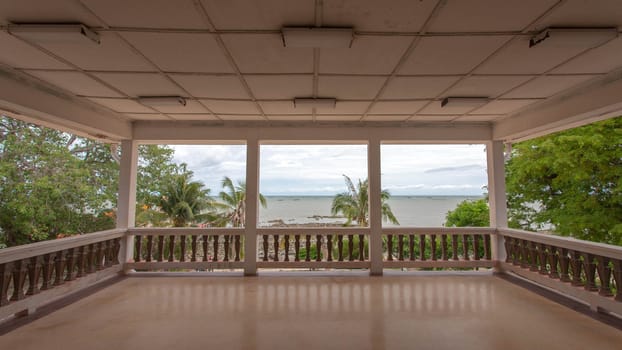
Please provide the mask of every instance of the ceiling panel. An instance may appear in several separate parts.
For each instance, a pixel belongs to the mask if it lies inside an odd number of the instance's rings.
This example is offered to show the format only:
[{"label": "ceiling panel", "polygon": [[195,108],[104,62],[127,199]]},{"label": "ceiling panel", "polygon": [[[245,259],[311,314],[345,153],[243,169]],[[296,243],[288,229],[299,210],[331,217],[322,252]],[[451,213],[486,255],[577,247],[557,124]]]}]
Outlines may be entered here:
[{"label": "ceiling panel", "polygon": [[85,74],[79,72],[59,71],[29,71],[28,73],[52,84],[60,87],[77,95],[99,97],[122,97],[122,95],[118,93]]},{"label": "ceiling panel", "polygon": [[410,118],[412,116],[408,115],[396,115],[392,114],[394,115],[368,115],[363,118],[364,121],[404,121]]},{"label": "ceiling panel", "polygon": [[280,34],[228,34],[222,36],[223,40],[230,51],[241,72],[246,73],[313,73],[313,49],[309,48],[285,48]]},{"label": "ceiling panel", "polygon": [[90,70],[113,71],[153,71],[153,67],[135,52],[114,33],[108,32],[101,32],[100,35],[101,44],[89,43],[53,42],[41,44],[44,48],[78,66],[83,69]]},{"label": "ceiling panel", "polygon": [[391,79],[382,94],[381,99],[425,99],[434,98],[455,83],[460,78],[455,76],[438,76],[436,77],[396,77]]},{"label": "ceiling panel", "polygon": [[401,36],[394,37],[384,36],[356,36],[351,48],[324,49],[320,50],[320,73],[361,74],[390,74],[406,50],[412,39],[411,37]]},{"label": "ceiling panel", "polygon": [[17,1],[0,1],[0,21],[2,24],[15,23],[33,23],[37,22],[58,23],[74,23],[79,22],[91,26],[96,26],[100,25],[99,20],[88,11],[80,5],[78,1],[70,0],[21,0]]},{"label": "ceiling panel", "polygon": [[308,114],[309,115],[269,115],[266,117],[270,120],[275,121],[309,121],[313,120],[313,116]]},{"label": "ceiling panel", "polygon": [[444,122],[451,121],[457,117],[453,115],[418,115],[408,120],[411,121],[419,121],[440,122]]},{"label": "ceiling panel", "polygon": [[374,98],[387,78],[381,77],[344,76],[319,76],[319,91],[318,95],[322,97],[333,97],[338,99],[359,99],[368,100]]},{"label": "ceiling panel", "polygon": [[369,112],[371,114],[413,114],[427,103],[429,101],[377,101],[372,107]]},{"label": "ceiling panel", "polygon": [[176,120],[219,120],[214,115],[210,114],[174,114],[168,113],[167,115]]},{"label": "ceiling panel", "polygon": [[256,99],[292,99],[296,97],[311,97],[313,94],[313,77],[310,75],[278,75],[274,76],[258,75],[245,75],[244,78],[249,86]]},{"label": "ceiling panel", "polygon": [[150,60],[163,70],[169,72],[197,72],[220,73],[230,73],[234,71],[225,55],[220,48],[212,34],[200,33],[161,33],[133,32],[122,34],[130,43],[138,49]]},{"label": "ceiling panel", "polygon": [[381,1],[371,0],[323,0],[323,24],[328,26],[351,27],[358,31],[419,32],[438,1],[428,0],[423,1],[401,0],[385,0]]},{"label": "ceiling panel", "polygon": [[475,114],[505,114],[512,113],[516,111],[521,108],[533,103],[540,101],[536,99],[517,99],[505,100],[501,99],[499,100],[491,101],[491,102],[477,109],[470,113]]},{"label": "ceiling panel", "polygon": [[259,1],[237,0],[203,0],[202,3],[216,28],[220,30],[277,30],[285,26],[310,26],[314,25],[314,16],[315,0],[265,0]]},{"label": "ceiling panel", "polygon": [[566,75],[564,76],[542,76],[531,81],[504,95],[503,98],[544,98],[549,97],[557,93],[593,78],[596,77],[591,75]]},{"label": "ceiling panel", "polygon": [[237,76],[233,75],[225,75],[221,76],[211,75],[170,74],[170,77],[183,87],[188,92],[195,97],[212,98],[247,99],[251,98]]},{"label": "ceiling panel", "polygon": [[456,120],[462,122],[466,121],[473,122],[492,122],[500,119],[505,117],[502,115],[467,115],[459,118]]},{"label": "ceiling panel", "polygon": [[429,29],[430,32],[483,32],[506,31],[519,31],[523,29],[527,26],[539,16],[545,13],[546,10],[557,2],[556,0],[471,0],[467,1],[461,0],[448,0],[438,16],[434,18]]},{"label": "ceiling panel", "polygon": [[266,119],[260,115],[219,115],[220,119],[224,120],[233,121],[263,121]]},{"label": "ceiling panel", "polygon": [[154,106],[153,108],[160,112],[165,113],[210,113],[205,108],[205,107],[198,102],[194,100],[186,100],[186,105]]},{"label": "ceiling panel", "polygon": [[493,98],[519,85],[532,78],[531,76],[471,76],[459,82],[444,94],[444,97],[452,96],[459,97],[488,97]]},{"label": "ceiling panel", "polygon": [[71,67],[57,60],[15,37],[5,32],[0,32],[0,47],[3,47],[0,51],[0,62],[4,63],[16,68],[47,69],[67,69]]},{"label": "ceiling panel", "polygon": [[146,96],[184,96],[186,95],[180,88],[160,74],[154,73],[98,73],[94,75],[128,95],[133,97]]},{"label": "ceiling panel", "polygon": [[360,115],[317,115],[315,119],[318,121],[358,121],[360,120],[362,116]]},{"label": "ceiling panel", "polygon": [[318,109],[317,112],[319,114],[355,114],[359,113],[361,114],[365,112],[370,105],[370,101],[337,101],[334,109],[325,109],[327,110]]},{"label": "ceiling panel", "polygon": [[534,27],[541,29],[550,26],[582,26],[593,27],[622,26],[622,5],[620,0],[568,0],[550,14],[537,23]]},{"label": "ceiling panel", "polygon": [[622,36],[597,48],[595,48],[566,63],[558,68],[554,69],[551,73],[558,74],[587,73],[606,73],[614,69],[622,67]]},{"label": "ceiling panel", "polygon": [[443,115],[452,115],[457,117],[470,111],[474,108],[473,107],[465,106],[447,106],[441,107],[441,101],[434,101],[428,105],[421,111],[419,113],[423,115],[434,115],[438,114]]},{"label": "ceiling panel", "polygon": [[206,26],[198,12],[197,12],[192,0],[177,0],[173,1],[167,0],[80,0],[84,4],[94,12],[110,26],[116,27],[161,28],[196,29],[205,29]]},{"label": "ceiling panel", "polygon": [[102,98],[89,98],[89,100],[113,110],[117,112],[126,113],[152,113],[155,111],[152,109],[144,106],[140,104],[135,101],[128,99]]},{"label": "ceiling panel", "polygon": [[264,113],[273,115],[280,114],[286,115],[303,114],[312,114],[312,108],[295,108],[294,105],[293,100],[287,100],[285,101],[260,101],[258,102],[264,112]]},{"label": "ceiling panel", "polygon": [[138,113],[124,113],[123,115],[133,120],[170,120],[170,118],[165,115],[160,114]]},{"label": "ceiling panel", "polygon": [[260,114],[260,112],[257,108],[255,103],[251,101],[220,100],[210,100],[202,99],[201,102],[208,107],[211,111],[215,113],[238,114]]},{"label": "ceiling panel", "polygon": [[578,42],[569,37],[563,38],[562,42],[555,43],[552,39],[548,39],[533,47],[529,47],[530,36],[523,36],[515,40],[476,70],[475,74],[541,74],[599,43]]},{"label": "ceiling panel", "polygon": [[425,74],[429,75],[436,74],[450,75],[451,74],[465,74],[471,71],[472,69],[505,43],[511,37],[503,36],[485,35],[487,36],[441,36],[423,37],[417,45],[415,49],[401,67],[398,73],[404,75],[411,74],[415,75],[420,74]]}]

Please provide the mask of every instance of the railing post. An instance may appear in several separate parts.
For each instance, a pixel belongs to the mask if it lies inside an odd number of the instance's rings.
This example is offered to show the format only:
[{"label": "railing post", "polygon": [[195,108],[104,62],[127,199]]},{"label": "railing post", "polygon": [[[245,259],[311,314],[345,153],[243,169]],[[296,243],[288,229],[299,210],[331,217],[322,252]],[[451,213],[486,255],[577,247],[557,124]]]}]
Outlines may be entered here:
[{"label": "railing post", "polygon": [[[123,140],[121,144],[121,152],[117,213],[117,228],[130,228],[135,226],[136,189],[138,158],[138,143],[133,140]],[[121,241],[121,247],[119,253],[119,260],[123,265],[127,262],[133,260],[134,242],[134,236],[127,234]]]},{"label": "railing post", "polygon": [[369,254],[371,266],[370,271],[371,275],[383,275],[382,232],[381,187],[381,153],[380,140],[374,137],[369,139],[368,150],[368,176],[369,186],[368,190],[369,200],[369,213],[370,235]]},{"label": "railing post", "polygon": [[258,138],[256,136],[247,138],[246,149],[246,217],[245,228],[244,251],[244,274],[248,276],[256,275],[257,271],[257,228],[259,189],[259,160],[260,154]]},{"label": "railing post", "polygon": [[[488,189],[489,195],[490,221],[490,227],[501,228],[507,228],[508,225],[506,199],[505,173],[504,166],[504,145],[502,141],[492,141],[487,144]],[[491,244],[492,256],[495,267],[495,272],[501,272],[501,264],[506,260],[506,254],[503,237],[497,234],[492,236]]]}]

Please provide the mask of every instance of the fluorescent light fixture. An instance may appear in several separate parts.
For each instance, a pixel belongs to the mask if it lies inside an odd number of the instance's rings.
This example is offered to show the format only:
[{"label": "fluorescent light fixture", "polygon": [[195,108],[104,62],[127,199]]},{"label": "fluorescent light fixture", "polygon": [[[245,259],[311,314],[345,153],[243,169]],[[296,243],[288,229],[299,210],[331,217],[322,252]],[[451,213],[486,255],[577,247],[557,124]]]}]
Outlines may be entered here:
[{"label": "fluorescent light fixture", "polygon": [[473,108],[481,106],[489,102],[491,100],[487,97],[447,97],[441,101],[441,107],[458,107]]},{"label": "fluorescent light fixture", "polygon": [[542,45],[564,47],[595,47],[618,36],[618,29],[615,27],[601,27],[597,28],[579,27],[549,27],[535,35],[530,39],[529,44],[530,48],[538,45]]},{"label": "fluorescent light fixture", "polygon": [[328,109],[334,109],[336,106],[336,98],[294,98],[294,108],[307,108]]},{"label": "fluorescent light fixture", "polygon": [[283,43],[285,47],[292,48],[320,48],[324,49],[329,48],[350,48],[354,37],[354,33],[352,28],[334,28],[312,27],[284,27],[282,30]]},{"label": "fluorescent light fixture", "polygon": [[91,43],[100,44],[99,34],[82,24],[16,24],[8,26],[8,32],[13,35],[35,43]]},{"label": "fluorescent light fixture", "polygon": [[144,105],[152,107],[178,106],[186,106],[186,101],[183,97],[177,96],[146,96],[142,97],[139,97],[138,102]]}]

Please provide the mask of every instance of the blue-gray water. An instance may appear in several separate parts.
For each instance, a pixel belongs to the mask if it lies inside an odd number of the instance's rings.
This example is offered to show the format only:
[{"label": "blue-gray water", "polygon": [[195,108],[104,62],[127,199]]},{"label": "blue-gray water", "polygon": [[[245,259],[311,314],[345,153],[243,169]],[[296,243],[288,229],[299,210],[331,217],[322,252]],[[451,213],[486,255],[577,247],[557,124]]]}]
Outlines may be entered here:
[{"label": "blue-gray water", "polygon": [[[345,222],[344,218],[331,218],[330,210],[333,196],[266,196],[268,208],[260,208],[260,216],[259,220],[261,226],[271,226],[271,221],[282,220],[286,224],[326,223]],[[388,202],[391,207],[401,226],[442,226],[445,221],[446,212],[453,209],[463,200],[475,200],[481,198],[476,196],[471,197],[459,196],[392,196]],[[389,223],[383,223],[384,226],[396,226]]]}]

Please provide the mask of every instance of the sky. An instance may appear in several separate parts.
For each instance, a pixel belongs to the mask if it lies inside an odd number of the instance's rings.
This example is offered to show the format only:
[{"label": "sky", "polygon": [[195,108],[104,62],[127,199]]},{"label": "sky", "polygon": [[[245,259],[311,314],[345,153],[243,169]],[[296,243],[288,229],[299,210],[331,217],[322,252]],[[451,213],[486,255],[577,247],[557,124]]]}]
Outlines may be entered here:
[{"label": "sky", "polygon": [[[382,145],[382,187],[394,195],[482,195],[483,191],[482,187],[487,184],[485,145]],[[367,176],[366,145],[262,145],[260,153],[260,192],[266,196],[285,195],[332,195],[346,191],[343,175],[347,175],[355,182],[359,179],[364,180]],[[228,176],[236,181],[244,181],[246,154],[244,145],[176,145],[171,147],[175,150],[174,161],[187,163],[189,169],[195,173],[195,180],[200,180],[215,194],[220,191],[222,177]]]}]

